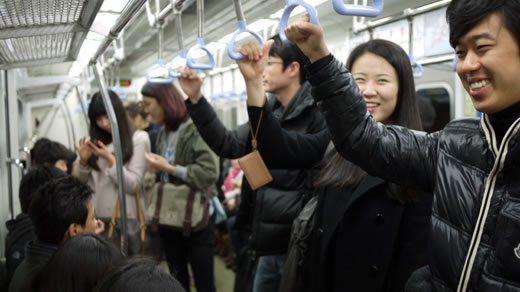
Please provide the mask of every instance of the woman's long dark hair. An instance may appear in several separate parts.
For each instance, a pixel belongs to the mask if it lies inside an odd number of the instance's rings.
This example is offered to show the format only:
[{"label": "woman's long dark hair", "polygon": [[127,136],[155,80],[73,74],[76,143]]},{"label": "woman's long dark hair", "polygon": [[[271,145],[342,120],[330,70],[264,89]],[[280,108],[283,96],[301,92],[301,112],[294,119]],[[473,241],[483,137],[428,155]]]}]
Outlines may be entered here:
[{"label": "woman's long dark hair", "polygon": [[117,265],[122,259],[122,254],[114,244],[103,237],[92,233],[83,233],[64,241],[40,273],[32,283],[34,291],[90,292],[93,290],[99,281],[107,272],[111,268]]},{"label": "woman's long dark hair", "polygon": [[[135,130],[133,126],[129,123],[127,115],[123,105],[119,97],[115,92],[108,90],[110,99],[114,110],[119,130],[120,137],[123,157],[123,163],[129,162],[133,154],[133,144],[132,137]],[[96,118],[103,115],[107,115],[107,113],[102,99],[101,92],[96,92],[92,98],[88,110],[88,114],[90,122],[90,133],[91,139],[96,139],[101,141],[106,145],[112,143],[112,135],[99,127],[96,122]],[[100,170],[97,164],[98,157],[92,155],[88,162],[89,166],[94,169],[99,171]]]},{"label": "woman's long dark hair", "polygon": [[147,82],[143,87],[141,91],[142,95],[155,98],[164,110],[164,126],[170,131],[176,131],[181,123],[185,122],[189,117],[183,96],[173,84],[160,84]]},{"label": "woman's long dark hair", "polygon": [[[415,87],[412,68],[409,57],[403,49],[396,44],[386,40],[376,39],[364,43],[356,47],[351,53],[347,61],[347,68],[351,70],[355,61],[365,54],[370,53],[374,54],[383,58],[395,69],[398,79],[398,88],[397,103],[392,116],[392,124],[401,126],[416,130],[422,130],[422,125],[419,113],[415,92]],[[331,187],[344,188],[342,187],[356,188],[359,184],[366,174],[361,168],[345,159],[338,153],[334,150],[335,154],[330,154],[323,160],[321,171],[319,177],[315,183],[315,187]],[[391,198],[396,199],[403,203],[411,201],[415,198],[415,191],[406,190],[395,184],[391,183],[387,189],[387,195]]]}]

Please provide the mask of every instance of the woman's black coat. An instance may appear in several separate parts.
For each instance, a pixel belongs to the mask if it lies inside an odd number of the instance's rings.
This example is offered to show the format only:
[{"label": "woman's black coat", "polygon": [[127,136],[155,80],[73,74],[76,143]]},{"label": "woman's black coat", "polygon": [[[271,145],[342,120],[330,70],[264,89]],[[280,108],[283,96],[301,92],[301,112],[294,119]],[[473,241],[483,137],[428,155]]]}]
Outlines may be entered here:
[{"label": "woman's black coat", "polygon": [[[317,211],[317,219],[312,237],[310,258],[306,265],[306,287],[311,291],[403,291],[404,284],[414,270],[427,264],[429,228],[432,200],[431,194],[418,193],[416,202],[403,204],[386,196],[387,182],[379,178],[366,175],[354,192],[349,188],[316,190],[319,196]],[[311,134],[304,134],[283,130],[268,109],[264,108],[263,119],[259,131],[259,150],[268,167],[277,167],[279,163],[289,167],[311,167],[319,161],[317,153],[317,139]],[[257,107],[248,107],[250,121],[257,121],[261,109]]]},{"label": "woman's black coat", "polygon": [[312,288],[307,291],[403,291],[406,281],[414,270],[427,264],[427,258],[429,223],[431,212],[431,197],[420,193],[416,202],[403,204],[386,196],[387,182],[379,178],[367,175],[353,192],[347,188],[320,190],[315,227],[312,238],[308,275],[309,283],[305,286]]}]

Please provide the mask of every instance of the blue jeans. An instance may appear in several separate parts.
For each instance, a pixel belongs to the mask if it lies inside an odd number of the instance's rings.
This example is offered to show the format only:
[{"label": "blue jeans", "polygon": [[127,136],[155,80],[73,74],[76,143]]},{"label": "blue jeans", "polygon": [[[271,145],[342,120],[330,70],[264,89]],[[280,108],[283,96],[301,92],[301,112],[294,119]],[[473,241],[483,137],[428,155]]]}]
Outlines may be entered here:
[{"label": "blue jeans", "polygon": [[278,291],[282,274],[287,257],[287,254],[280,255],[262,256],[258,259],[257,271],[256,271],[253,288],[253,292],[274,292]]}]

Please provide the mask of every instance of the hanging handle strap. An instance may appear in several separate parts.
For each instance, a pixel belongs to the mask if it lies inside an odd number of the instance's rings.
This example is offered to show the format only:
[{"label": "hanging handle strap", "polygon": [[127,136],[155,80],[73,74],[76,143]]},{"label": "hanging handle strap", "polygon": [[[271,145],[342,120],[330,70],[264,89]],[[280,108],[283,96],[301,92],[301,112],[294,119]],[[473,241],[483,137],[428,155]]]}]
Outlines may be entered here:
[{"label": "hanging handle strap", "polygon": [[245,56],[239,52],[233,52],[233,48],[235,43],[238,36],[239,35],[245,32],[250,34],[254,36],[257,40],[263,49],[264,41],[260,35],[254,31],[247,28],[245,17],[243,13],[241,4],[240,0],[234,0],[235,11],[237,15],[238,31],[234,34],[227,47],[229,57],[234,60],[245,58]]},{"label": "hanging handle strap", "polygon": [[344,4],[344,0],[332,0],[334,10],[339,14],[344,15],[358,16],[371,17],[375,17],[381,14],[383,7],[383,0],[373,0],[373,6],[356,5],[350,4]]},{"label": "hanging handle strap", "polygon": [[311,4],[307,3],[302,0],[286,0],[286,5],[284,9],[283,14],[280,21],[279,32],[280,39],[285,43],[290,43],[290,41],[288,40],[284,31],[288,24],[291,12],[298,6],[304,7],[309,15],[310,19],[310,22],[314,24],[318,24],[318,15],[316,10]]},{"label": "hanging handle strap", "polygon": [[260,113],[259,120],[256,129],[256,130],[253,134],[253,130],[251,121],[249,122],[251,135],[252,135],[252,145],[253,151],[257,150],[257,138],[260,125],[262,120],[263,112],[263,107]]}]

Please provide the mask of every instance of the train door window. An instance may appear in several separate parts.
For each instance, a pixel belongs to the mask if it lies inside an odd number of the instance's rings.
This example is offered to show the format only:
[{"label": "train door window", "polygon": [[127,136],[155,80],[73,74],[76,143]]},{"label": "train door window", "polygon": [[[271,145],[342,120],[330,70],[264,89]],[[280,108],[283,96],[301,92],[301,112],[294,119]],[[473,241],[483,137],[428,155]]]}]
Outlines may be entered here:
[{"label": "train door window", "polygon": [[434,132],[443,129],[446,124],[450,121],[451,109],[451,105],[450,101],[452,100],[453,94],[451,89],[448,84],[442,83],[431,83],[429,84],[423,84],[417,87],[417,97],[419,109],[424,131],[429,132]]}]

